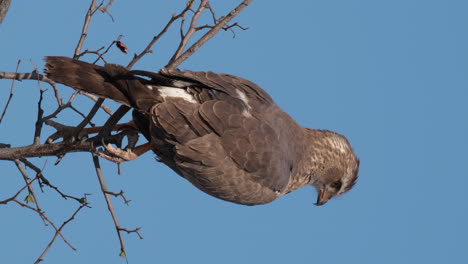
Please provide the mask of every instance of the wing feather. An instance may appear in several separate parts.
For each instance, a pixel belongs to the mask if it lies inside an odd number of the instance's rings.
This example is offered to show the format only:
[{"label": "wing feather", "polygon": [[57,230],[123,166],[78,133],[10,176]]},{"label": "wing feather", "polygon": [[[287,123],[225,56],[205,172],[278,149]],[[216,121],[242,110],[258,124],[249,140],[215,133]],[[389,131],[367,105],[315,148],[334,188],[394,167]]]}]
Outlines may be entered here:
[{"label": "wing feather", "polygon": [[[211,190],[217,185],[218,191],[222,189],[227,192],[226,186],[240,185],[242,190],[246,191],[253,186],[267,189],[271,192],[280,192],[286,188],[290,177],[290,160],[288,156],[288,144],[283,143],[282,133],[276,130],[271,124],[276,116],[277,107],[275,104],[267,105],[262,108],[257,108],[253,115],[247,115],[243,112],[247,110],[235,90],[242,88],[245,93],[255,94],[252,104],[258,104],[264,91],[250,83],[247,85],[243,79],[236,77],[211,73],[200,73],[188,72],[178,76],[185,81],[197,81],[207,87],[203,89],[220,89],[227,94],[234,95],[217,99],[213,99],[196,104],[187,102],[183,100],[169,100],[156,105],[153,112],[156,129],[160,129],[171,136],[176,165],[186,178],[203,190]],[[254,90],[245,91],[247,86]],[[261,100],[268,101],[268,96]]]}]

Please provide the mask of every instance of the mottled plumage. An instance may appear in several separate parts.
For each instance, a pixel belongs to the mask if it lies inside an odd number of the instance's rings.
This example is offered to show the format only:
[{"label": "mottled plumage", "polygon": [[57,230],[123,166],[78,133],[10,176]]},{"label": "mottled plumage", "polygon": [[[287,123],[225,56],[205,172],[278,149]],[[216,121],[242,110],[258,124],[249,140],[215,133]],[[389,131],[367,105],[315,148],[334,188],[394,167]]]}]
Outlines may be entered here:
[{"label": "mottled plumage", "polygon": [[109,64],[102,67],[64,57],[46,57],[46,71],[49,78],[59,83],[103,97],[112,99],[120,103],[134,108],[133,119],[150,143],[153,150],[162,162],[203,191],[218,198],[235,203],[251,205],[268,203],[283,195],[306,185],[314,185],[320,193],[316,204],[321,205],[331,198],[351,189],[357,178],[359,162],[345,137],[330,131],[303,128],[277,106],[265,91],[250,81],[235,76],[210,72],[185,72],[174,70],[157,73],[142,71],[129,71],[122,66]]}]

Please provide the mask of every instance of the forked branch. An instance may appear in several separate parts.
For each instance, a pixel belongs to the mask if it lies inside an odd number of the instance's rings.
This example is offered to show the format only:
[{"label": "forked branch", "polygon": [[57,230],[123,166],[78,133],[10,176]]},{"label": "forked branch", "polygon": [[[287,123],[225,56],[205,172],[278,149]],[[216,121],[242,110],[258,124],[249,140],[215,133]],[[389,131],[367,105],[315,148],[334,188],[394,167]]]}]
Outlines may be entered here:
[{"label": "forked branch", "polygon": [[240,4],[222,19],[212,28],[189,48],[183,53],[179,56],[173,58],[169,62],[164,68],[169,70],[174,69],[180,65],[184,61],[199,49],[203,45],[210,39],[217,34],[219,30],[226,26],[228,22],[232,20],[236,16],[246,7],[253,1],[251,0],[245,0]]}]

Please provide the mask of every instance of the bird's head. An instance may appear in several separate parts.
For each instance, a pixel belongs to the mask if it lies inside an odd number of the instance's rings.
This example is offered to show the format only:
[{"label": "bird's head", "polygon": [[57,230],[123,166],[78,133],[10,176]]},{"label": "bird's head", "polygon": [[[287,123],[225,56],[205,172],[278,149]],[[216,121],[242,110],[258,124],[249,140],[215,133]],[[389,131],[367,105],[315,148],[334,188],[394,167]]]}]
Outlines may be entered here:
[{"label": "bird's head", "polygon": [[324,204],[332,198],[340,195],[350,190],[354,185],[358,176],[359,164],[359,160],[354,153],[347,139],[343,136],[333,132],[320,130],[315,132],[315,142],[313,159],[315,164],[313,174],[313,181],[310,183],[316,188],[318,195],[315,205],[319,206]]},{"label": "bird's head", "polygon": [[334,167],[330,168],[325,173],[319,180],[314,183],[314,187],[315,187],[318,193],[317,198],[315,205],[319,206],[324,204],[332,198],[342,194],[350,190],[356,182],[359,164],[359,160],[357,158],[353,165],[351,165],[345,170]]}]

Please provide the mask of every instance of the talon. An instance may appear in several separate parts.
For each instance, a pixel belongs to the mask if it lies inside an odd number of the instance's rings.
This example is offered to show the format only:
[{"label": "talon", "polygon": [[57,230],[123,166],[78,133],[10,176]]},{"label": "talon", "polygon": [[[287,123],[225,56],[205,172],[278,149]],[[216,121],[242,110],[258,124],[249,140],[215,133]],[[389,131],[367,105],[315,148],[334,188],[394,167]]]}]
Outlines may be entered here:
[{"label": "talon", "polygon": [[123,150],[119,148],[115,148],[110,144],[102,144],[105,149],[105,151],[101,150],[102,149],[98,150],[97,154],[102,157],[110,161],[114,162],[119,163],[136,159],[138,155],[132,151],[132,149]]},{"label": "talon", "polygon": [[112,162],[116,163],[120,163],[126,161],[118,157],[113,156],[109,153],[108,152],[101,149],[100,149],[95,153],[100,157]]}]

